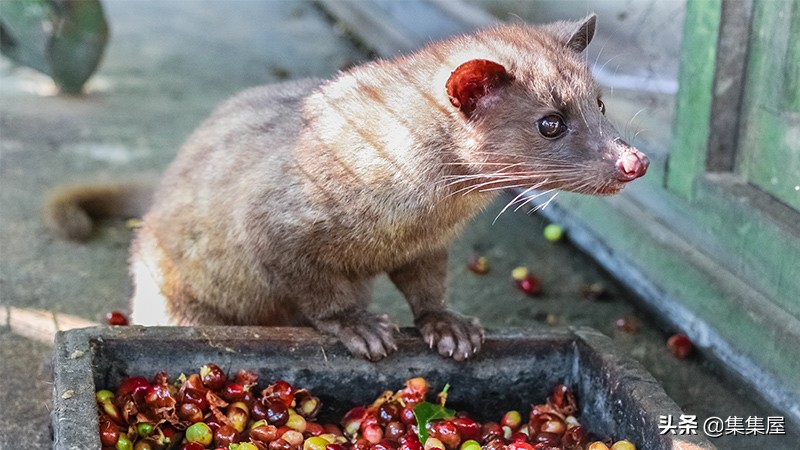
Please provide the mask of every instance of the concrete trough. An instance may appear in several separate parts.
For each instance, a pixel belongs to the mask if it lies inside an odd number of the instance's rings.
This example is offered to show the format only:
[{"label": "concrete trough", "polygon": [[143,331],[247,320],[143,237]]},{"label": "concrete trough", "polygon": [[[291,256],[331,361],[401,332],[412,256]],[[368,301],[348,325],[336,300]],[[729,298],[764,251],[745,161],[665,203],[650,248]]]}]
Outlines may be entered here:
[{"label": "concrete trough", "polygon": [[580,409],[580,422],[596,435],[632,440],[640,450],[693,449],[715,449],[702,435],[661,435],[658,425],[661,417],[671,416],[676,424],[682,412],[661,387],[636,361],[617,352],[609,338],[590,328],[565,328],[541,330],[515,329],[494,330],[488,333],[483,349],[476,358],[461,363],[443,358],[427,348],[415,330],[403,329],[398,339],[398,351],[385,360],[375,363],[352,358],[340,342],[305,328],[221,327],[90,327],[57,334],[55,354],[53,429],[54,449],[100,449],[95,391],[104,388],[114,389],[124,376],[140,375],[150,378],[158,371],[167,371],[172,379],[180,374],[197,372],[202,365],[212,361],[228,372],[247,369],[258,373],[261,388],[278,379],[284,379],[319,396],[323,403],[322,417],[339,417],[353,405],[371,403],[383,390],[398,390],[408,378],[420,376],[426,378],[436,392],[447,383],[451,384],[447,406],[473,412],[479,420],[498,419],[505,410],[513,409],[528,412],[531,404],[542,403],[555,383],[565,383],[575,391]]}]

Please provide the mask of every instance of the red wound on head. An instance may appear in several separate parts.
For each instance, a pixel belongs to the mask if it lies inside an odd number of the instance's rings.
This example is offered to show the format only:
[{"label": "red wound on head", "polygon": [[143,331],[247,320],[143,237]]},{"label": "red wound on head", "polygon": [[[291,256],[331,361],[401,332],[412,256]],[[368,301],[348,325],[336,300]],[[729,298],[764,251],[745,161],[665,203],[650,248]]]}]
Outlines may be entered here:
[{"label": "red wound on head", "polygon": [[489,60],[475,59],[462,64],[453,71],[446,84],[447,93],[452,104],[468,117],[472,114],[479,100],[489,93],[491,89],[508,82],[512,79],[503,66]]}]

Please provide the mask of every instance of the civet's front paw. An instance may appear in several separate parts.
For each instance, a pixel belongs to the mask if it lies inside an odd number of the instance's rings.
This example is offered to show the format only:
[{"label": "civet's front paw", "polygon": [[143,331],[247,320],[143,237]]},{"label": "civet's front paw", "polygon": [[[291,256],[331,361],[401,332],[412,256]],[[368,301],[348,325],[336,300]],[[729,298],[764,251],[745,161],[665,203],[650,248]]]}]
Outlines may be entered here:
[{"label": "civet's front paw", "polygon": [[387,315],[378,315],[365,312],[359,312],[348,314],[342,314],[335,318],[314,321],[318,330],[337,336],[353,355],[373,361],[383,359],[397,349],[394,338],[394,334],[397,330],[397,325],[392,322]]},{"label": "civet's front paw", "polygon": [[425,342],[432,348],[436,347],[437,351],[444,356],[451,357],[458,361],[462,361],[474,355],[480,350],[484,337],[484,332],[477,318],[465,317],[450,311],[443,310],[423,313],[415,319],[415,323],[422,335]]}]

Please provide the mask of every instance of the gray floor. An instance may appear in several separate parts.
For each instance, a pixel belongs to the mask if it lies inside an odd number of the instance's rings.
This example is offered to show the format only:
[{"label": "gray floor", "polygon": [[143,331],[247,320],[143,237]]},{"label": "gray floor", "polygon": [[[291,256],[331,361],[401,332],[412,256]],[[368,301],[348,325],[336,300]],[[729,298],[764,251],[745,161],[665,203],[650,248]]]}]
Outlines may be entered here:
[{"label": "gray floor", "polygon": [[[181,142],[217,102],[246,87],[294,77],[326,76],[368,57],[346,39],[308,1],[237,2],[235,8],[222,1],[177,2],[110,0],[104,1],[113,36],[102,66],[83,98],[68,98],[48,95],[48,82],[40,76],[0,59],[0,306],[0,406],[0,449],[47,448],[50,444],[49,431],[51,332],[74,317],[101,323],[107,311],[125,310],[130,287],[126,271],[126,255],[131,232],[123,223],[108,223],[89,244],[79,245],[57,240],[47,233],[39,216],[42,197],[52,187],[75,180],[134,178],[158,173],[172,158]],[[517,326],[590,325],[611,336],[621,348],[643,363],[687,413],[705,417],[781,415],[756,405],[750,394],[725,381],[711,365],[698,356],[685,361],[672,358],[663,346],[670,330],[661,330],[597,265],[564,242],[555,245],[541,238],[542,218],[508,211],[493,225],[492,221],[508,198],[502,198],[475,219],[451,251],[450,296],[454,309],[479,317],[487,327]],[[714,441],[722,449],[796,449],[798,431],[789,429],[791,436],[727,437]],[[514,290],[508,279],[512,267],[527,264],[542,280],[546,295],[534,301]],[[377,283],[375,309],[389,312],[402,324],[411,324],[406,304],[384,278]],[[608,288],[608,299],[593,303],[579,296],[581,285],[600,281]],[[477,252],[490,258],[491,271],[483,277],[466,271],[466,260]],[[635,335],[618,332],[612,322],[623,315],[635,316],[642,325]],[[37,312],[56,312],[56,324],[46,322]]]}]

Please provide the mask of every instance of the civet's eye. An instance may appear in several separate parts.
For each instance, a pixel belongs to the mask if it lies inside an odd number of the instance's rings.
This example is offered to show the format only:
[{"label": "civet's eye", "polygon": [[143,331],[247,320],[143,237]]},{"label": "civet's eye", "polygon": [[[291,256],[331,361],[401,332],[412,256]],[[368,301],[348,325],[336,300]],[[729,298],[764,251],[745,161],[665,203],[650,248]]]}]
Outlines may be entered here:
[{"label": "civet's eye", "polygon": [[541,119],[537,122],[538,130],[543,137],[550,139],[556,138],[562,135],[567,129],[567,128],[561,116],[555,114],[551,114]]},{"label": "civet's eye", "polygon": [[605,115],[606,111],[606,108],[603,102],[598,97],[597,101],[598,107],[599,107],[602,114]]}]

